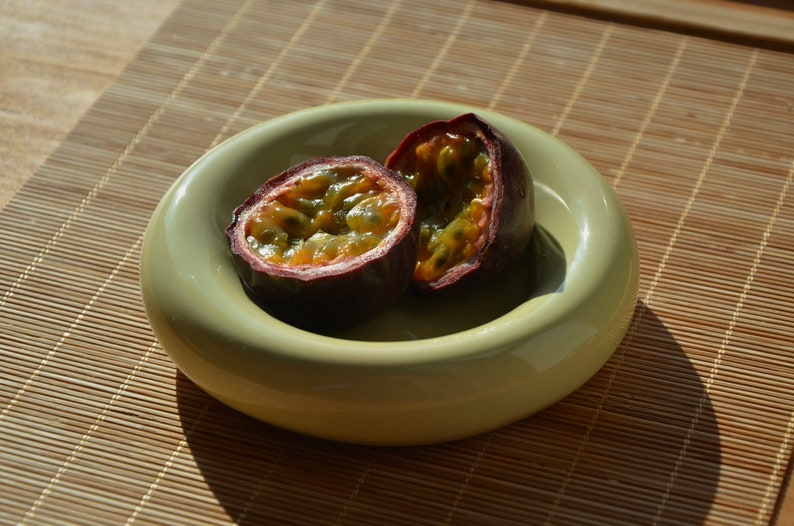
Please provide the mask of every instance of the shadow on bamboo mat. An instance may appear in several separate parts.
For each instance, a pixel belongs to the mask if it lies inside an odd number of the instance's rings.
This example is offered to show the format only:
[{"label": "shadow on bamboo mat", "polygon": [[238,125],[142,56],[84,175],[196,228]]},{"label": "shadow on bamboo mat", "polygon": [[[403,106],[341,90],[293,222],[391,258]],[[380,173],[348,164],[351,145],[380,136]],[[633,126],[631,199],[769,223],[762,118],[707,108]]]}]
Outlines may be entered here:
[{"label": "shadow on bamboo mat", "polygon": [[706,390],[692,363],[653,311],[640,304],[631,331],[608,364],[586,385],[555,405],[531,417],[491,433],[445,444],[402,448],[357,446],[330,442],[294,434],[257,421],[224,406],[203,392],[181,373],[177,377],[179,411],[188,444],[206,482],[229,517],[240,523],[407,524],[539,524],[576,522],[646,524],[659,520],[694,524],[703,522],[711,507],[719,477],[720,443],[714,412]]}]

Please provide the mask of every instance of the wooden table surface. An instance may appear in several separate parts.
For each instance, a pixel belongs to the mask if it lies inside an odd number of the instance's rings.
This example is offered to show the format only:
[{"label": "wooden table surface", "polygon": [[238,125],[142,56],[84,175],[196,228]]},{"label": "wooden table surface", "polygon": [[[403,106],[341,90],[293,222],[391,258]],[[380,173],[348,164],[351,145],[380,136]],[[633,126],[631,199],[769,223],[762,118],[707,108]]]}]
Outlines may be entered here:
[{"label": "wooden table surface", "polygon": [[5,204],[24,181],[32,175],[102,92],[126,66],[140,48],[179,2],[175,0],[147,0],[131,3],[108,0],[9,0],[0,4],[0,114],[2,121],[0,133],[0,207]]},{"label": "wooden table surface", "polygon": [[[42,164],[92,104],[132,59],[141,47],[178,4],[180,0],[140,0],[136,2],[117,2],[113,0],[7,0],[0,4],[0,160],[0,211],[23,184]],[[722,20],[727,31],[741,32],[741,21],[745,20],[750,36],[770,37],[777,42],[784,40],[791,23],[791,12],[744,3],[735,11],[725,11],[726,2],[706,1],[697,3],[698,10],[682,12],[702,16],[702,7],[713,9],[718,18],[704,17],[704,30],[713,31]],[[604,1],[545,2],[592,13],[601,9],[608,15],[629,6],[651,6],[654,17],[681,17],[681,2],[620,2]],[[778,524],[794,524],[794,490],[789,489],[778,507]]]}]

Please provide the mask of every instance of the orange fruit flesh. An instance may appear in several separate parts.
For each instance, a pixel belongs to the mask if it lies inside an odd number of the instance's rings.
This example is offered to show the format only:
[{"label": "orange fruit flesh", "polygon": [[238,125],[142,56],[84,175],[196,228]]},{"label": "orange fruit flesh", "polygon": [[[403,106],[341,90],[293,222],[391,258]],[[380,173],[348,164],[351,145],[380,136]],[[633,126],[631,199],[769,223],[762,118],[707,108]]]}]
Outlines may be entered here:
[{"label": "orange fruit flesh", "polygon": [[253,213],[246,224],[246,241],[259,256],[272,263],[290,266],[307,265],[324,265],[359,256],[378,246],[398,224],[400,217],[400,207],[395,197],[374,180],[352,166],[336,169],[322,169],[302,175]]},{"label": "orange fruit flesh", "polygon": [[433,137],[415,148],[415,164],[410,171],[403,170],[399,171],[415,189],[419,197],[420,244],[417,264],[413,274],[416,281],[433,282],[450,269],[473,258],[478,252],[487,226],[490,209],[491,168],[489,155],[482,141],[476,136],[471,137],[452,133],[445,133]]}]

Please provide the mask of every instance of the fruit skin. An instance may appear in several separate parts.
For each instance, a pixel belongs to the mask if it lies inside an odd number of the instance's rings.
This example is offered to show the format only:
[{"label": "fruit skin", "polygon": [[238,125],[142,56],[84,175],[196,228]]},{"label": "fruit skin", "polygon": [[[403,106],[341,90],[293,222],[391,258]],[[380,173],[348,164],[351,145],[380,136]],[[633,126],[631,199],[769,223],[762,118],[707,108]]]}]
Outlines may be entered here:
[{"label": "fruit skin", "polygon": [[[416,193],[400,176],[368,157],[362,156],[314,158],[294,166],[265,182],[243,203],[234,210],[232,222],[225,230],[237,270],[249,296],[262,308],[281,320],[303,329],[323,333],[329,333],[361,323],[374,317],[395,302],[409,288],[416,259],[418,224],[415,220],[416,210]],[[375,248],[354,258],[328,265],[302,266],[298,268],[271,263],[254,253],[245,238],[245,226],[246,214],[271,193],[303,174],[314,170],[348,166],[360,167],[364,172],[376,174],[377,178],[398,194],[400,205],[400,220],[392,232]]]},{"label": "fruit skin", "polygon": [[[409,171],[415,155],[415,148],[438,134],[451,133],[475,134],[483,141],[491,161],[493,199],[489,223],[484,242],[474,257],[452,269],[434,281],[429,282],[413,281],[419,292],[429,293],[450,292],[459,293],[493,279],[518,259],[528,244],[535,227],[534,189],[531,173],[522,155],[509,138],[476,114],[468,113],[452,119],[431,122],[408,134],[388,157],[384,166],[395,171]],[[422,198],[420,194],[418,198],[421,206]]]}]

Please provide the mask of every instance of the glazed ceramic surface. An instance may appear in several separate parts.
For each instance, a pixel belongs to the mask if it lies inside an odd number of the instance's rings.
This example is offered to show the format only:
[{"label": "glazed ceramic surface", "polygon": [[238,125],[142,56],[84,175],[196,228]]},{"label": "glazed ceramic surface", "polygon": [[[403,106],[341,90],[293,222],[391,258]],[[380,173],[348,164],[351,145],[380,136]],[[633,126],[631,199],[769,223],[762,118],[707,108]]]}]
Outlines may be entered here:
[{"label": "glazed ceramic surface", "polygon": [[[321,106],[276,118],[235,136],[204,155],[179,178],[164,197],[151,220],[142,248],[141,283],[147,314],[160,343],[182,372],[207,392],[233,408],[274,425],[323,438],[367,444],[407,445],[447,441],[491,430],[526,417],[566,396],[587,381],[608,360],[627,330],[636,300],[638,281],[637,249],[630,224],[612,189],[588,162],[560,141],[522,122],[486,110],[442,102],[407,100],[371,100]],[[505,133],[523,154],[534,177],[537,231],[522,260],[494,284],[457,300],[422,300],[409,295],[372,322],[331,336],[303,331],[274,319],[249,300],[237,276],[224,233],[233,209],[247,198],[264,180],[305,159],[333,155],[367,155],[382,162],[408,132],[432,120],[447,119],[472,110]]]}]

